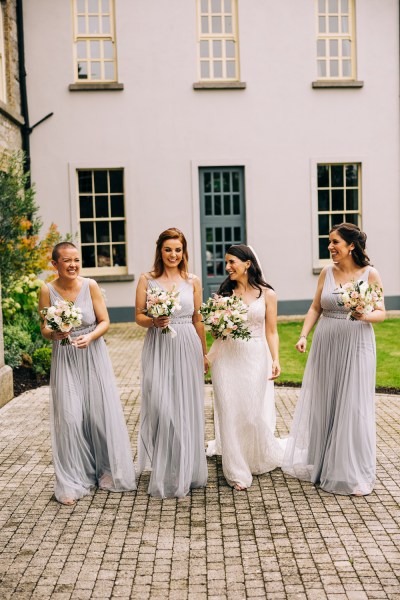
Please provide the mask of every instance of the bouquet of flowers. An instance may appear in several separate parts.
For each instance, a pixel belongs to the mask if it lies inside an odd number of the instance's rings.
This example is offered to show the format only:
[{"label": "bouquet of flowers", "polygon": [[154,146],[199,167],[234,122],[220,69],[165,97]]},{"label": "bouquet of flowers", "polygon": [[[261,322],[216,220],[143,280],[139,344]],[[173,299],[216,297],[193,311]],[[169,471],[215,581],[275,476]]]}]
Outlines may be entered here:
[{"label": "bouquet of flowers", "polygon": [[[148,316],[155,318],[162,316],[170,317],[176,310],[180,310],[181,307],[179,303],[179,292],[174,290],[174,288],[170,291],[166,291],[161,289],[149,288],[147,291],[147,307],[146,311]],[[170,333],[173,338],[177,335],[175,330],[168,325],[161,330],[162,334]]]},{"label": "bouquet of flowers", "polygon": [[250,332],[246,323],[247,319],[248,306],[239,298],[235,296],[222,296],[215,294],[201,305],[199,312],[202,316],[206,330],[210,330],[214,338],[223,340],[228,338],[248,340],[251,336]]},{"label": "bouquet of flowers", "polygon": [[[45,307],[40,312],[47,321],[46,328],[54,331],[65,332],[69,332],[72,328],[80,326],[82,322],[81,308],[75,306],[72,301],[57,300],[55,304],[49,307]],[[68,334],[68,337],[61,340],[60,345],[64,346],[71,344],[71,339]]]},{"label": "bouquet of flowers", "polygon": [[361,314],[368,314],[378,308],[381,308],[383,304],[383,296],[382,289],[375,283],[370,285],[368,282],[358,281],[353,281],[339,286],[337,293],[339,295],[338,302],[338,306],[343,306],[350,310],[346,318],[350,320],[356,320],[352,315],[352,311]]}]

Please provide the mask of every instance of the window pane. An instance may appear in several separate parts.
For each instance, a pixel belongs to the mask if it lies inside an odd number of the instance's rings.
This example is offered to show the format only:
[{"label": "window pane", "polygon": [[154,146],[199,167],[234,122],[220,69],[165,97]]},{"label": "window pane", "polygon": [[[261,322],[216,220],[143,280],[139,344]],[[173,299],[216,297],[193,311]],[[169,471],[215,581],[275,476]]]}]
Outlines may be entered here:
[{"label": "window pane", "polygon": [[208,215],[212,215],[212,200],[210,196],[206,196],[205,199],[205,214]]},{"label": "window pane", "polygon": [[226,215],[230,215],[231,213],[231,206],[230,197],[229,195],[225,195],[224,198],[224,214]]},{"label": "window pane", "polygon": [[215,246],[215,254],[216,258],[220,258],[219,259],[223,257],[223,248],[222,244],[218,244],[216,245]]},{"label": "window pane", "polygon": [[90,42],[90,54],[92,59],[95,58],[100,58],[100,42],[97,40]]},{"label": "window pane", "polygon": [[113,265],[111,265],[117,267],[120,266],[126,266],[126,248],[125,244],[118,244],[112,246],[113,260]]},{"label": "window pane", "polygon": [[97,246],[97,266],[100,267],[107,267],[111,266],[110,253],[110,246],[108,245],[99,245],[101,246]]},{"label": "window pane", "polygon": [[222,61],[213,61],[213,65],[214,77],[217,78],[222,78]]},{"label": "window pane", "polygon": [[359,226],[359,215],[357,214],[347,214],[346,217],[346,222],[355,224],[355,225]]},{"label": "window pane", "polygon": [[240,243],[242,242],[241,233],[241,228],[239,225],[238,227],[234,227],[234,240],[232,240],[236,243]]},{"label": "window pane", "polygon": [[230,192],[230,173],[228,172],[224,172],[223,175],[223,191],[226,192]]},{"label": "window pane", "polygon": [[234,196],[233,194],[233,214],[238,215],[240,214],[240,196],[235,194]]},{"label": "window pane", "polygon": [[200,41],[200,56],[203,58],[208,58],[209,56],[209,44],[208,40],[204,40]]},{"label": "window pane", "polygon": [[224,229],[224,233],[225,241],[227,242],[231,242],[232,240],[232,228],[230,227],[225,227]]},{"label": "window pane", "polygon": [[326,31],[326,17],[319,17],[318,20],[318,29],[319,33],[325,33]]},{"label": "window pane", "polygon": [[231,13],[232,11],[232,7],[231,0],[224,0],[224,9],[225,13]]},{"label": "window pane", "polygon": [[222,41],[220,40],[213,40],[213,57],[216,58],[221,58],[222,56]]},{"label": "window pane", "polygon": [[77,12],[80,13],[84,13],[85,11],[85,0],[77,0]]},{"label": "window pane", "polygon": [[92,62],[90,63],[91,67],[91,79],[96,80],[101,78],[101,63],[99,62]]},{"label": "window pane", "polygon": [[332,165],[331,168],[331,186],[334,187],[343,187],[344,185],[344,176],[343,171],[344,173],[343,165]]},{"label": "window pane", "polygon": [[110,33],[110,17],[106,16],[105,16],[103,17],[102,18],[102,33],[105,34]]},{"label": "window pane", "polygon": [[102,0],[102,12],[105,13],[109,13],[110,11],[109,0]]},{"label": "window pane", "polygon": [[337,57],[338,55],[338,40],[331,40],[329,41],[330,55],[332,57]]},{"label": "window pane", "polygon": [[329,233],[329,215],[319,215],[318,219],[319,221],[319,234],[322,235],[328,235]]},{"label": "window pane", "polygon": [[96,239],[97,243],[102,242],[109,242],[110,240],[109,221],[99,221],[101,222],[96,222]]},{"label": "window pane", "polygon": [[207,61],[201,61],[201,78],[207,79],[210,77],[210,73],[209,62]]},{"label": "window pane", "polygon": [[221,195],[220,197],[219,195],[214,197],[214,214],[217,215],[221,215]]},{"label": "window pane", "polygon": [[326,54],[326,41],[324,40],[318,40],[317,43],[317,56],[320,57],[324,57]]},{"label": "window pane", "polygon": [[101,170],[97,170],[95,171],[94,172],[94,184],[95,192],[96,194],[101,193],[108,193],[107,171]]},{"label": "window pane", "polygon": [[92,222],[86,222],[84,221],[80,223],[81,242],[82,244],[89,243],[93,243],[94,241],[94,223]]},{"label": "window pane", "polygon": [[358,190],[356,189],[350,189],[346,190],[346,210],[358,210]]},{"label": "window pane", "polygon": [[121,170],[110,170],[109,173],[110,187],[110,191],[111,193],[122,192],[123,190],[123,171]]},{"label": "window pane", "polygon": [[221,33],[222,31],[222,26],[221,17],[217,16],[219,17],[212,17],[212,33]]},{"label": "window pane", "polygon": [[230,40],[226,41],[225,46],[226,58],[235,58],[235,43],[232,41],[228,41]]},{"label": "window pane", "polygon": [[342,33],[348,33],[349,31],[349,18],[347,17],[342,17]]},{"label": "window pane", "polygon": [[221,0],[211,0],[211,9],[213,13],[220,13],[221,11]]},{"label": "window pane", "polygon": [[327,165],[318,165],[317,170],[318,186],[319,188],[324,187],[329,187],[329,166]]},{"label": "window pane", "polygon": [[108,80],[115,80],[115,74],[114,63],[110,61],[104,63],[104,78]]},{"label": "window pane", "polygon": [[232,33],[233,29],[232,21],[232,17],[230,16],[226,16],[224,20],[225,24],[225,33]]},{"label": "window pane", "polygon": [[358,186],[358,166],[356,165],[346,165],[346,185],[347,187]]},{"label": "window pane", "polygon": [[332,226],[339,224],[343,222],[344,222],[344,215],[342,214],[332,214]]},{"label": "window pane", "polygon": [[319,14],[320,13],[325,13],[326,5],[325,0],[319,0],[318,5]]},{"label": "window pane", "polygon": [[216,265],[216,275],[224,275],[224,263],[222,262],[217,262]]},{"label": "window pane", "polygon": [[120,220],[122,221],[115,221],[111,222],[111,231],[112,241],[115,242],[124,242],[125,240],[125,225],[124,221]]},{"label": "window pane", "polygon": [[92,171],[91,171],[82,170],[78,172],[78,188],[80,193],[91,192],[92,192]]},{"label": "window pane", "polygon": [[348,5],[348,0],[341,0],[341,12],[343,13],[347,13],[349,12]]},{"label": "window pane", "polygon": [[[213,236],[213,229],[211,228],[206,228],[206,241],[209,242],[213,242],[214,237]],[[209,247],[212,248],[212,246]]]},{"label": "window pane", "polygon": [[235,78],[236,76],[236,66],[235,61],[227,61],[226,66],[226,74],[227,78]]},{"label": "window pane", "polygon": [[206,16],[201,18],[201,27],[202,33],[208,33],[209,31],[209,25],[208,16],[207,18]]},{"label": "window pane", "polygon": [[107,59],[113,59],[114,57],[114,52],[113,43],[110,41],[105,40],[103,43],[103,48],[104,58]]},{"label": "window pane", "polygon": [[329,239],[325,238],[320,238],[319,241],[319,258],[322,259],[328,259],[330,256],[328,249]]},{"label": "window pane", "polygon": [[323,61],[319,60],[317,64],[318,66],[318,77],[326,77],[326,62],[324,59]]},{"label": "window pane", "polygon": [[93,201],[92,196],[80,196],[79,200],[80,210],[80,218],[93,218]]},{"label": "window pane", "polygon": [[208,11],[208,0],[201,0],[201,9],[202,13],[207,13]]},{"label": "window pane", "polygon": [[332,211],[343,211],[344,209],[344,190],[332,190]]},{"label": "window pane", "polygon": [[[221,242],[222,240],[222,227],[216,227],[215,230],[215,238],[216,242]],[[220,251],[222,254],[222,246],[216,246],[216,250],[218,254],[219,257],[220,253],[219,255]]]},{"label": "window pane", "polygon": [[338,0],[328,0],[328,11],[331,13],[338,13]]},{"label": "window pane", "polygon": [[86,18],[83,16],[79,16],[78,19],[78,33],[85,33],[86,31]]},{"label": "window pane", "polygon": [[213,176],[213,191],[216,193],[220,193],[221,191],[221,184],[220,173],[216,172],[215,172]]},{"label": "window pane", "polygon": [[211,191],[211,173],[209,172],[205,172],[204,175],[204,189],[205,193],[210,193]]},{"label": "window pane", "polygon": [[96,266],[95,263],[95,255],[94,246],[83,246],[81,247],[82,257],[82,267],[85,268],[92,268]]},{"label": "window pane", "polygon": [[121,194],[121,196],[112,196],[111,199],[111,216],[114,217],[124,217],[124,198]]},{"label": "window pane", "polygon": [[329,32],[332,33],[337,33],[338,31],[338,17],[330,17],[332,16],[328,17],[329,27]]},{"label": "window pane", "polygon": [[99,11],[99,5],[98,0],[88,0],[88,12],[91,13],[98,13]]},{"label": "window pane", "polygon": [[102,218],[109,217],[108,202],[108,197],[103,197],[99,196],[101,197],[95,197],[95,207],[96,215],[95,213],[96,218]]},{"label": "window pane", "polygon": [[351,72],[351,61],[349,60],[344,60],[342,64],[343,74],[344,77],[351,77],[352,73]]},{"label": "window pane", "polygon": [[83,62],[81,60],[78,64],[77,69],[78,67],[78,79],[87,79],[88,77],[87,62]]},{"label": "window pane", "polygon": [[342,42],[342,55],[347,57],[351,56],[351,41],[346,39],[343,39]]},{"label": "window pane", "polygon": [[233,172],[232,175],[232,188],[234,192],[238,192],[240,191],[240,187],[239,174],[238,172]]},{"label": "window pane", "polygon": [[330,66],[330,76],[333,77],[338,77],[339,73],[339,64],[338,60],[331,60],[330,62],[329,60]]},{"label": "window pane", "polygon": [[99,18],[96,16],[90,16],[88,17],[89,25],[89,33],[100,33],[99,22]]},{"label": "window pane", "polygon": [[318,190],[318,211],[329,211],[329,191],[327,190]]},{"label": "window pane", "polygon": [[86,58],[87,56],[87,46],[85,41],[79,41],[77,44],[77,58]]}]

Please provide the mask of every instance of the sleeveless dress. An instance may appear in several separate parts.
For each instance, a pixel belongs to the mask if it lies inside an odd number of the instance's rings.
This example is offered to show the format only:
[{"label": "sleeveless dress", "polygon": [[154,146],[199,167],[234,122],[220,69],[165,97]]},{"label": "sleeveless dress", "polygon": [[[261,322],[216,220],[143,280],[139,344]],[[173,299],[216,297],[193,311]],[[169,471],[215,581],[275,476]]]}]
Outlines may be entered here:
[{"label": "sleeveless dress", "polygon": [[[193,488],[205,486],[207,481],[207,466],[204,445],[204,389],[203,356],[201,341],[192,322],[194,308],[192,279],[182,281],[179,287],[181,309],[171,317],[170,323],[177,334],[173,339],[170,333],[162,334],[160,328],[151,328],[147,331],[142,353],[142,363],[141,382],[142,388],[140,433],[138,442],[139,464],[139,472],[150,468],[151,472],[148,493],[157,497],[183,497]],[[148,287],[164,289],[156,280],[148,280]]]},{"label": "sleeveless dress", "polygon": [[[316,327],[290,434],[284,460],[283,470],[293,476],[312,482],[328,492],[346,495],[355,494],[368,494],[372,491],[375,480],[376,445],[375,438],[375,408],[374,404],[376,361],[375,341],[373,328],[370,323],[346,320],[348,310],[338,305],[333,270],[330,266],[327,270],[321,298],[322,314]],[[370,268],[368,266],[359,280],[367,282]]]},{"label": "sleeveless dress", "polygon": [[[78,499],[90,493],[91,489],[96,485],[109,491],[118,492],[136,489],[135,478],[130,442],[111,363],[104,339],[100,337],[91,343],[87,348],[79,349],[71,345],[61,346],[59,341],[53,341],[50,381],[50,417],[54,470],[56,478],[55,495],[60,502],[69,499]],[[97,324],[90,292],[89,279],[84,278],[81,289],[74,304],[82,309],[82,325],[70,332],[71,339],[92,332]],[[51,305],[62,298],[52,285],[48,283]]]},{"label": "sleeveless dress", "polygon": [[249,487],[252,482],[252,474],[262,474],[273,470],[282,464],[284,449],[283,441],[274,436],[276,417],[273,381],[268,380],[272,367],[272,359],[265,336],[265,298],[263,294],[249,305],[248,322],[252,337],[248,340],[233,339],[215,340],[208,355],[212,366],[212,377],[214,393],[214,410],[215,440],[208,442],[207,455],[212,456],[216,454],[222,455],[222,464],[224,475],[229,485],[238,484],[243,487]]}]

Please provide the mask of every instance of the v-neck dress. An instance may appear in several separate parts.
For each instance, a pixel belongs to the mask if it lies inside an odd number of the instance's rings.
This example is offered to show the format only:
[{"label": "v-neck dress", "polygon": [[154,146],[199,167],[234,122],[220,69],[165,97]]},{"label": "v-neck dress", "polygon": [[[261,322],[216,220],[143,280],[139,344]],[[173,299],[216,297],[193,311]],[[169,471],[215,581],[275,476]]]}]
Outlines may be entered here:
[{"label": "v-neck dress", "polygon": [[[50,416],[54,470],[56,479],[55,496],[61,502],[72,499],[78,499],[89,493],[94,486],[116,492],[136,489],[135,476],[130,442],[111,363],[104,339],[100,337],[91,343],[87,348],[79,349],[71,345],[61,346],[59,341],[53,341],[53,347],[50,380]],[[94,330],[97,324],[90,291],[90,280],[84,277],[81,289],[74,304],[82,309],[82,325],[70,332],[71,339],[89,333]],[[51,305],[62,298],[52,285],[48,283]]]},{"label": "v-neck dress", "polygon": [[[184,497],[193,488],[205,486],[207,481],[207,467],[204,444],[204,388],[203,357],[201,341],[191,320],[194,312],[193,285],[191,278],[183,280],[179,288],[179,301],[181,309],[175,312],[170,321],[177,334],[174,338],[168,333],[163,335],[160,328],[151,328],[147,331],[142,353],[141,388],[141,420],[138,444],[139,462],[139,472],[148,469],[152,469],[147,493],[157,497]],[[148,286],[152,288],[163,289],[157,280],[148,280]]]},{"label": "v-neck dress", "polygon": [[[376,357],[374,330],[371,324],[364,321],[352,321],[347,319],[348,310],[338,305],[337,287],[332,268],[328,267],[321,297],[322,314],[316,327],[303,379],[302,387],[297,404],[284,459],[283,470],[298,478],[313,482],[328,492],[346,495],[355,494],[365,495],[372,491],[375,480],[376,446],[374,397],[375,391]],[[369,266],[360,277],[360,281],[368,281]]]}]

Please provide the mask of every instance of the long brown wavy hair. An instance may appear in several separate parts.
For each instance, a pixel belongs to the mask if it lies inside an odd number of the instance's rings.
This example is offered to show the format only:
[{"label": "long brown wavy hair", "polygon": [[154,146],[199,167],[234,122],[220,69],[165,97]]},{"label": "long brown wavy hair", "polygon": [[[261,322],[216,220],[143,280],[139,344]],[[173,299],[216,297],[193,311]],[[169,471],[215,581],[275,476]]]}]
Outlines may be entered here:
[{"label": "long brown wavy hair", "polygon": [[366,246],[367,235],[357,226],[351,223],[341,223],[336,225],[331,228],[330,233],[337,231],[342,238],[348,244],[354,243],[354,248],[352,251],[352,257],[357,266],[361,267],[371,265],[370,260],[365,250]]},{"label": "long brown wavy hair", "polygon": [[181,275],[185,280],[188,276],[188,259],[187,242],[183,233],[179,229],[172,227],[174,228],[169,228],[162,232],[159,236],[156,243],[156,250],[153,268],[152,267],[151,275],[156,279],[162,276],[164,272],[164,265],[161,252],[163,244],[166,240],[173,239],[177,239],[181,242],[183,251],[182,254],[182,259],[178,266]]}]

